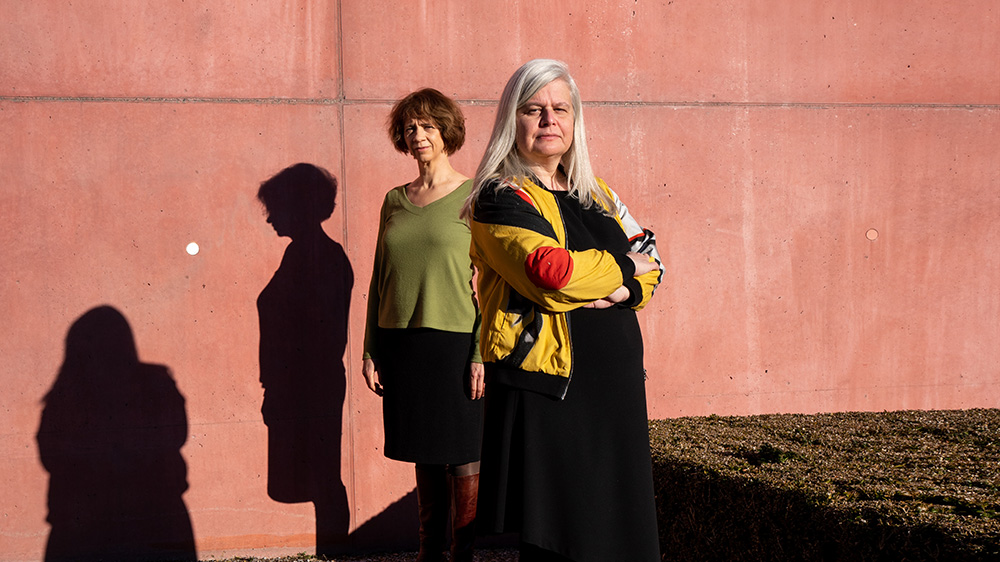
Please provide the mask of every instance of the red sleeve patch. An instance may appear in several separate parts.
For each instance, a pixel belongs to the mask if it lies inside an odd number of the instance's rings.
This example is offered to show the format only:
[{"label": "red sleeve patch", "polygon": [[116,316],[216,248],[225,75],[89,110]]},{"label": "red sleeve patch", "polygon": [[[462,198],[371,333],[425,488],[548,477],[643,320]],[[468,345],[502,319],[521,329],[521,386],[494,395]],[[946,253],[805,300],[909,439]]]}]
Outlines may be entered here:
[{"label": "red sleeve patch", "polygon": [[527,256],[525,260],[525,271],[529,280],[538,287],[545,290],[559,290],[567,285],[572,275],[574,264],[568,251],[561,248],[541,247]]}]

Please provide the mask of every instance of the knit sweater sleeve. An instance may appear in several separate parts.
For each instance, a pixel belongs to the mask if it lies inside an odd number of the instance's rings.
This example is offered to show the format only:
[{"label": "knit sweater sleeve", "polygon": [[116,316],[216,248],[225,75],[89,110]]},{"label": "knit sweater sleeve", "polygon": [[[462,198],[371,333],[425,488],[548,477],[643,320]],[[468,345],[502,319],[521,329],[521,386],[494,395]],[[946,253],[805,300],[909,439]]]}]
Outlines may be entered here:
[{"label": "knit sweater sleeve", "polygon": [[378,326],[379,307],[380,303],[379,291],[382,257],[382,241],[384,233],[388,201],[388,193],[381,206],[371,278],[367,295],[366,318],[363,351],[363,359],[372,359],[378,357],[375,333]]}]

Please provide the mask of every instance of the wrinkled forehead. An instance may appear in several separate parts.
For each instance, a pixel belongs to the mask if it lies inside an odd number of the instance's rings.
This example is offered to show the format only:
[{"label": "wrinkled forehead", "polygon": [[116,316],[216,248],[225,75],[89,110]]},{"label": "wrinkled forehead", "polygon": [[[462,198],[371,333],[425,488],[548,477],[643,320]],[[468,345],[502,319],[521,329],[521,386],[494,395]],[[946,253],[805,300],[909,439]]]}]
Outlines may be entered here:
[{"label": "wrinkled forehead", "polygon": [[539,86],[530,96],[526,96],[523,102],[519,107],[523,107],[529,105],[532,101],[537,99],[542,91],[548,89],[545,93],[564,99],[562,100],[574,107],[578,106],[571,83],[562,77],[558,77],[550,81]]}]

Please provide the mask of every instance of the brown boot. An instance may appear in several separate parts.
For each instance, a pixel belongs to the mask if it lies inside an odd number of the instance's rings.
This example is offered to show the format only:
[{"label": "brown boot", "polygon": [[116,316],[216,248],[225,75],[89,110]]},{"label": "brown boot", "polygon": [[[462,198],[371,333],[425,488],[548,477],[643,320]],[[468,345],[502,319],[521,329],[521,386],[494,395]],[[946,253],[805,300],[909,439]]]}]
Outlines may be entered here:
[{"label": "brown boot", "polygon": [[419,522],[419,540],[420,548],[417,558],[417,562],[443,562],[449,509],[448,495],[449,495],[447,474],[444,466],[426,465],[416,465],[415,471],[416,475]]},{"label": "brown boot", "polygon": [[476,533],[475,526],[479,479],[479,473],[463,476],[449,475],[451,494],[452,518],[452,531],[451,562],[473,562],[473,547]]}]

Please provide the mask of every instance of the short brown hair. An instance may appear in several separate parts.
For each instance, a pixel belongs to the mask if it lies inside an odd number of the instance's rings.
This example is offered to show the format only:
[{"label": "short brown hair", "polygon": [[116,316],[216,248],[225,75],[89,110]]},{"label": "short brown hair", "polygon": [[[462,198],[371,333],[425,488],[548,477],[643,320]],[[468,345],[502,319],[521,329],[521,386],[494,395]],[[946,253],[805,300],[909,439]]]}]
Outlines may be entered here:
[{"label": "short brown hair", "polygon": [[430,88],[426,88],[414,92],[399,100],[394,106],[388,117],[388,134],[395,148],[404,155],[409,153],[405,138],[404,129],[409,119],[427,119],[433,122],[440,132],[446,153],[450,155],[459,150],[465,142],[465,118],[457,103],[437,90]]}]

